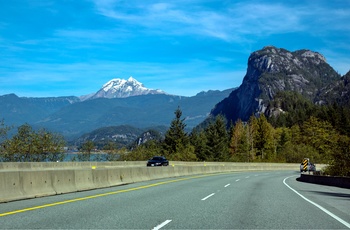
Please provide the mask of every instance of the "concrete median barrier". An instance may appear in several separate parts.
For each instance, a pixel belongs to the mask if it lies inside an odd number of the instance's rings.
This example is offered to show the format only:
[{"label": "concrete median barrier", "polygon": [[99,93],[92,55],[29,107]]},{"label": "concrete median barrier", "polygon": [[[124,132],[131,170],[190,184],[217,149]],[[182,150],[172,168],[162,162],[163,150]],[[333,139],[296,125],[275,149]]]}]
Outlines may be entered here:
[{"label": "concrete median barrier", "polygon": [[47,171],[47,173],[50,173],[52,178],[52,184],[53,188],[56,192],[58,194],[73,192],[78,191],[77,186],[76,188],[75,174],[75,170],[50,170],[52,171]]},{"label": "concrete median barrier", "polygon": [[73,192],[106,187],[151,180],[192,175],[235,171],[288,170],[299,171],[299,164],[282,164],[260,163],[202,162],[170,162],[170,166],[154,167],[146,167],[144,162],[44,162],[42,163],[0,163],[0,202],[4,202],[35,197]]},{"label": "concrete median barrier", "polygon": [[108,170],[102,168],[100,169],[93,169],[92,171],[94,187],[98,188],[105,187],[109,187],[110,185],[108,178]]},{"label": "concrete median barrier", "polygon": [[19,171],[23,192],[26,196],[26,198],[33,197],[40,197],[44,196],[55,195],[56,193],[52,185],[51,175],[45,171],[30,171],[26,170],[28,171]]},{"label": "concrete median barrier", "polygon": [[92,169],[81,169],[79,170],[75,170],[74,174],[75,178],[75,186],[77,190],[78,191],[82,191],[92,189],[96,188],[95,187],[93,179]]},{"label": "concrete median barrier", "polygon": [[121,174],[122,176],[122,173],[120,169],[121,168],[107,168],[108,178],[109,183],[111,186],[115,186],[123,184]]},{"label": "concrete median barrier", "polygon": [[162,167],[160,166],[158,167],[148,167],[147,170],[149,175],[149,179],[152,180],[160,179],[160,175],[162,174]]},{"label": "concrete median barrier", "polygon": [[[131,172],[132,182],[138,182],[142,181],[147,180],[143,175],[144,171],[143,173],[142,168],[138,167],[134,167],[132,171]],[[145,168],[144,166],[143,168]]]},{"label": "concrete median barrier", "polygon": [[17,172],[13,171],[12,172],[6,171],[4,172],[0,171],[0,202],[4,202],[12,200],[16,200],[26,198],[26,197],[23,191],[21,182],[20,178],[20,174],[17,170]]},{"label": "concrete median barrier", "polygon": [[120,170],[120,179],[123,184],[126,184],[133,183],[132,172],[133,168],[124,167],[126,168],[122,168],[118,169]]}]

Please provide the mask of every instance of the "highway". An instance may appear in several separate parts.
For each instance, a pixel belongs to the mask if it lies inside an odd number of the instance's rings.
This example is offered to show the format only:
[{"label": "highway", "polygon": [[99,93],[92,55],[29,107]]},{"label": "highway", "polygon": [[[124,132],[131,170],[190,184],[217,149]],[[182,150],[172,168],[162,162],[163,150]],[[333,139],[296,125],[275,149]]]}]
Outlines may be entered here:
[{"label": "highway", "polygon": [[0,229],[346,229],[350,228],[350,190],[339,188],[305,183],[295,180],[300,174],[296,171],[259,171],[255,172],[241,172],[171,178],[138,183],[102,189],[4,203],[0,203]]}]

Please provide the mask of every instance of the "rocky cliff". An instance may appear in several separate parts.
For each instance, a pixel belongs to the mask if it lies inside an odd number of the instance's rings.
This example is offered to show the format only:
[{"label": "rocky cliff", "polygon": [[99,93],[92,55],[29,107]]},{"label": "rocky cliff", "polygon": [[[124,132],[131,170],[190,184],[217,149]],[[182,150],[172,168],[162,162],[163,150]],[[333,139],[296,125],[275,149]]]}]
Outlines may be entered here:
[{"label": "rocky cliff", "polygon": [[273,99],[275,94],[280,91],[295,91],[314,102],[316,101],[324,88],[340,79],[340,75],[327,63],[325,58],[319,53],[308,50],[300,50],[292,52],[287,50],[271,46],[267,46],[260,50],[252,53],[248,60],[248,65],[246,74],[240,87],[233,91],[229,97],[218,103],[212,111],[211,115],[215,116],[222,113],[228,120],[234,122],[238,119],[245,121],[253,114],[265,112],[269,101]]}]

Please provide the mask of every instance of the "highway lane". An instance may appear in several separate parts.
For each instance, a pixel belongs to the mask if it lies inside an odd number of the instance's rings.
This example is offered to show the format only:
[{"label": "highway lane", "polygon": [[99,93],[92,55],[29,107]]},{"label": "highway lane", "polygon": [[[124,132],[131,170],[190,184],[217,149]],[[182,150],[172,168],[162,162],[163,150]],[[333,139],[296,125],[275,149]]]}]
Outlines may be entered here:
[{"label": "highway lane", "polygon": [[[350,190],[325,186],[304,183],[296,181],[299,173],[289,171],[275,172],[249,172],[222,174],[207,176],[174,178],[133,184],[104,189],[39,198],[0,204],[0,229],[129,229],[291,229],[345,229],[350,221]],[[334,217],[319,208],[321,207],[330,212]],[[303,197],[315,203],[307,202]],[[316,208],[315,204],[321,206]]]}]

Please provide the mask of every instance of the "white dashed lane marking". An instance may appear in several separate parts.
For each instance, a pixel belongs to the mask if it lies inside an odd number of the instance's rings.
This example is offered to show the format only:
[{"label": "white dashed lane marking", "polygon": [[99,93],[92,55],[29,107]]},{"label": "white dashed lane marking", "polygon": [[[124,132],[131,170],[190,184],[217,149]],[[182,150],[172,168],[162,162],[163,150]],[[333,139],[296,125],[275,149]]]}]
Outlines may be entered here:
[{"label": "white dashed lane marking", "polygon": [[216,194],[214,193],[211,194],[207,196],[200,200],[204,201],[214,195]]},{"label": "white dashed lane marking", "polygon": [[172,221],[173,220],[167,220],[157,226],[152,229],[154,230],[159,230],[160,229]]}]

